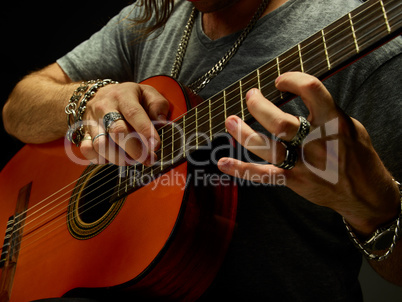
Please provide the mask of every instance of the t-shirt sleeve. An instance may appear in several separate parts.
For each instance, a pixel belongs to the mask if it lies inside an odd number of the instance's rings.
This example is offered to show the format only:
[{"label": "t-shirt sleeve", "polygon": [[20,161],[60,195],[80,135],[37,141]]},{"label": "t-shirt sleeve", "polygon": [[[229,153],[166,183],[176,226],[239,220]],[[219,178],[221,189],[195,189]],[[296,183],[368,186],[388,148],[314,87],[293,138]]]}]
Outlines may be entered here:
[{"label": "t-shirt sleeve", "polygon": [[57,61],[59,65],[70,78],[72,81],[90,80],[100,78],[108,78],[119,81],[132,81],[134,76],[133,65],[133,55],[135,55],[135,34],[132,27],[132,20],[140,9],[134,4],[123,9],[117,16],[112,19],[100,30]]}]

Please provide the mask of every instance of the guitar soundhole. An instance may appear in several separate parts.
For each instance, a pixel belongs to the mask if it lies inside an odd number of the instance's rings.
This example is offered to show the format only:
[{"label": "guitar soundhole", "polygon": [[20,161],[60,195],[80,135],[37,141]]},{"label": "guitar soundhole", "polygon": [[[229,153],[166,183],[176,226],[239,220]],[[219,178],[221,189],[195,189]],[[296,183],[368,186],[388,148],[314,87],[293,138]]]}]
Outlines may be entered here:
[{"label": "guitar soundhole", "polygon": [[77,183],[73,192],[69,205],[67,219],[68,217],[68,227],[71,235],[78,239],[88,239],[94,237],[105,229],[116,217],[124,202],[125,197],[118,201],[111,202],[115,186],[117,185],[118,179],[118,167],[111,165],[90,165],[84,172]]},{"label": "guitar soundhole", "polygon": [[78,213],[79,217],[83,222],[88,224],[96,222],[100,219],[109,211],[112,206],[110,202],[110,193],[113,192],[115,182],[109,180],[104,180],[109,178],[108,177],[109,172],[108,169],[99,169],[101,170],[93,175],[85,186],[78,203]]}]

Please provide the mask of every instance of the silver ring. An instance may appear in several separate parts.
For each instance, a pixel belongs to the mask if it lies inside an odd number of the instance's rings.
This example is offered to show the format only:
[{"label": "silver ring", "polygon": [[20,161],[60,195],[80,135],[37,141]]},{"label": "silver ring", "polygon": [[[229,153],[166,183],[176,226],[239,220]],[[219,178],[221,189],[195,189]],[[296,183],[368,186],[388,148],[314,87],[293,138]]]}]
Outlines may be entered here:
[{"label": "silver ring", "polygon": [[290,146],[295,148],[301,145],[304,139],[306,138],[310,131],[311,125],[309,121],[306,118],[302,116],[298,116],[300,123],[299,129],[298,130],[294,138],[289,142],[283,142],[286,144]]},{"label": "silver ring", "polygon": [[97,139],[101,136],[106,135],[106,133],[101,133],[97,134],[93,139],[92,142],[94,143],[96,139]]},{"label": "silver ring", "polygon": [[286,155],[284,161],[280,164],[274,164],[276,167],[288,170],[293,169],[296,164],[298,157],[297,153],[296,148],[292,147],[288,145],[284,144],[286,148]]},{"label": "silver ring", "polygon": [[116,112],[110,112],[104,115],[106,116],[103,117],[103,121],[106,132],[109,132],[110,128],[114,122],[118,121],[119,120],[124,120],[123,116],[120,113]]}]

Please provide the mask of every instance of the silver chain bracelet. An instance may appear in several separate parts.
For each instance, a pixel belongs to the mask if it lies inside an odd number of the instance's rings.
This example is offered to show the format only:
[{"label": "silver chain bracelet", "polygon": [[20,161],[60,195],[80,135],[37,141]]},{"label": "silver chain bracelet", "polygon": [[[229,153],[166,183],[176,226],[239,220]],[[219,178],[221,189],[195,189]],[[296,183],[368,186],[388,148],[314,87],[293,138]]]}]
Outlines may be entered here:
[{"label": "silver chain bracelet", "polygon": [[[85,112],[87,103],[96,93],[99,89],[109,84],[118,84],[118,82],[110,79],[105,79],[103,80],[93,80],[81,83],[81,85],[74,91],[73,95],[70,99],[69,104],[65,107],[65,111],[67,115],[68,130],[66,135],[68,140],[73,143],[78,147],[85,135],[83,121],[83,116]],[[88,88],[90,84],[94,84],[89,89]],[[79,101],[82,96],[82,100],[79,104]]]},{"label": "silver chain bracelet", "polygon": [[[361,242],[353,231],[352,228],[347,221],[343,217],[343,221],[348,232],[349,237],[355,245],[369,260],[382,261],[386,259],[390,256],[394,249],[400,237],[401,233],[402,204],[402,188],[400,183],[395,180],[394,181],[398,184],[400,193],[401,211],[397,219],[393,222],[391,226],[387,227],[380,228],[373,233],[369,239],[364,242]],[[372,253],[375,251],[379,251],[382,250],[386,250],[383,255],[379,255]]]}]

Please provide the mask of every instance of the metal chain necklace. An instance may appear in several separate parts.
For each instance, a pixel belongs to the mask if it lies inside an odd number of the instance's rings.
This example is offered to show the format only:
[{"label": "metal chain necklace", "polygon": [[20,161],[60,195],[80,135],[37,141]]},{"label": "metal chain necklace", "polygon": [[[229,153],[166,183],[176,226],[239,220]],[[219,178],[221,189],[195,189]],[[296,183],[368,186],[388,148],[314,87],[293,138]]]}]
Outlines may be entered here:
[{"label": "metal chain necklace", "polygon": [[[249,23],[238,38],[233,45],[221,59],[206,73],[188,86],[194,93],[198,93],[216,76],[221,72],[229,61],[234,55],[237,51],[243,42],[265,10],[270,0],[262,0],[262,2],[258,9]],[[177,79],[179,75],[184,57],[192,30],[195,21],[196,11],[194,7],[187,23],[182,37],[177,51],[175,61],[172,67],[171,74],[173,78]]]}]

